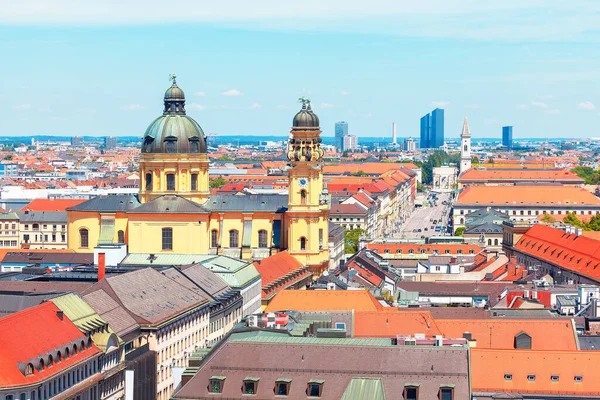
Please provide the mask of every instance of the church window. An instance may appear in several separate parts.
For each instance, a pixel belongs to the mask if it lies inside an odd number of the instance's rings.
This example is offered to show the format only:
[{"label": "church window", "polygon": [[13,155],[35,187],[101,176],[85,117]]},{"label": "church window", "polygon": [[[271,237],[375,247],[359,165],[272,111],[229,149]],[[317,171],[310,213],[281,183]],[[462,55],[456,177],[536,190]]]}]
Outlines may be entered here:
[{"label": "church window", "polygon": [[211,232],[211,247],[214,248],[218,247],[218,231],[215,229],[214,228]]},{"label": "church window", "polygon": [[124,232],[123,230],[119,230],[118,233],[118,243],[125,243],[125,239]]},{"label": "church window", "polygon": [[175,174],[167,174],[167,190],[172,191],[176,190],[175,189]]},{"label": "church window", "polygon": [[195,153],[199,153],[200,151],[200,143],[198,139],[199,138],[193,138],[191,139],[190,140],[190,152]]},{"label": "church window", "polygon": [[267,248],[267,231],[265,230],[260,230],[258,233],[258,247],[261,248]]},{"label": "church window", "polygon": [[229,247],[231,248],[235,248],[239,247],[239,234],[238,230],[233,230],[229,231]]},{"label": "church window", "polygon": [[147,152],[152,152],[152,144],[154,139],[151,137],[146,137],[144,143],[144,151]]},{"label": "church window", "polygon": [[466,152],[468,148],[466,144],[464,146],[464,151]]},{"label": "church window", "polygon": [[307,195],[306,190],[301,190],[300,194],[301,200],[301,204],[304,205],[306,204],[307,200]]},{"label": "church window", "polygon": [[194,191],[199,190],[197,189],[198,183],[198,174],[192,174],[191,177],[191,190]]},{"label": "church window", "polygon": [[148,191],[152,190],[152,173],[146,173],[145,177],[146,181],[145,186],[146,190]]},{"label": "church window", "polygon": [[176,139],[172,138],[168,138],[170,139],[165,140],[165,145],[167,154],[168,153],[175,153],[176,149]]},{"label": "church window", "polygon": [[162,228],[162,250],[173,250],[173,232],[172,228]]},{"label": "church window", "polygon": [[306,250],[306,247],[307,241],[305,237],[301,237],[300,240],[300,250]]},{"label": "church window", "polygon": [[79,230],[80,236],[80,247],[83,248],[88,248],[89,246],[89,233],[87,229],[83,228]]}]

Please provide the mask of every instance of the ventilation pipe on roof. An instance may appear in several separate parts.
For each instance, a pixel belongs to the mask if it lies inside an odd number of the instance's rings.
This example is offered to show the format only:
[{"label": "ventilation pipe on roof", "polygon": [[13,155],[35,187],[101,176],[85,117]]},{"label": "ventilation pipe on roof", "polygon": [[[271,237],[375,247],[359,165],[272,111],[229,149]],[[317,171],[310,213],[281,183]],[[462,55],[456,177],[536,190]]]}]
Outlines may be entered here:
[{"label": "ventilation pipe on roof", "polygon": [[577,236],[581,236],[583,232],[582,228],[577,228]]},{"label": "ventilation pipe on roof", "polygon": [[105,254],[105,252],[98,253],[98,281],[101,281],[105,276]]},{"label": "ventilation pipe on roof", "polygon": [[64,314],[62,310],[57,310],[56,313],[57,316],[62,322]]}]

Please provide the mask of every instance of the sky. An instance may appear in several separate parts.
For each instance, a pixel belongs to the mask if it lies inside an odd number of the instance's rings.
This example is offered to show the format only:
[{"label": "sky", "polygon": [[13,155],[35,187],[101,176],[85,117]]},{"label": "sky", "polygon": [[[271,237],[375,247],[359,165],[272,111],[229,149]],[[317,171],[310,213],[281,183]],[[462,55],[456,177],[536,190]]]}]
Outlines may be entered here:
[{"label": "sky", "polygon": [[65,0],[0,0],[0,136],[39,135],[142,136],[147,126],[162,113],[162,96],[170,84],[167,77],[176,72],[178,85],[185,91],[188,114],[199,122],[206,133],[217,135],[287,135],[301,96],[310,97],[325,136],[333,136],[335,121],[348,121],[350,134],[374,137],[391,136],[393,121],[397,124],[398,137],[419,137],[419,118],[437,107],[444,108],[446,137],[459,137],[464,117],[468,117],[472,137],[500,137],[502,125],[514,125],[513,138],[600,137],[600,1],[596,0],[482,0],[306,0],[300,1],[248,0],[97,0],[93,2]]}]

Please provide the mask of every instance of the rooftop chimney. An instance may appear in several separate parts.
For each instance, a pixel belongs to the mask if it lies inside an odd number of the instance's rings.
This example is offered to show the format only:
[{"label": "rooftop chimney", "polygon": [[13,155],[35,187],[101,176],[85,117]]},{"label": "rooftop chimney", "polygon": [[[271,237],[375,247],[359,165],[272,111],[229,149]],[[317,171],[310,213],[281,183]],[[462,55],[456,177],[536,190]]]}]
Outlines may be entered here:
[{"label": "rooftop chimney", "polygon": [[577,228],[577,236],[581,236],[583,231],[582,228]]},{"label": "rooftop chimney", "polygon": [[64,314],[62,310],[57,310],[56,313],[57,316],[62,322]]},{"label": "rooftop chimney", "polygon": [[105,276],[105,253],[101,252],[102,253],[98,253],[98,281],[101,281]]}]

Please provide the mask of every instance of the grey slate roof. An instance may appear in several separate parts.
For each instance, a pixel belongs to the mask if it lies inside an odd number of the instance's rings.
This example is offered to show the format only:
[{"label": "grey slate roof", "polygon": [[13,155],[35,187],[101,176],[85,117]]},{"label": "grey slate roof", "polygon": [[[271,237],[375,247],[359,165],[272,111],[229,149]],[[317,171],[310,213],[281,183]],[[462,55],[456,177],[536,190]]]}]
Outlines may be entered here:
[{"label": "grey slate roof", "polygon": [[139,213],[155,213],[164,214],[168,213],[181,214],[206,214],[210,212],[207,209],[201,205],[177,195],[165,195],[155,199],[136,208],[126,211],[130,214]]},{"label": "grey slate roof", "polygon": [[287,211],[288,199],[288,195],[282,195],[260,194],[258,195],[220,195],[212,196],[204,205],[208,210],[217,212],[224,211],[229,211],[252,212],[257,211],[282,213]]},{"label": "grey slate roof", "polygon": [[14,263],[43,264],[71,264],[92,265],[94,262],[94,255],[90,253],[51,252],[20,252],[8,252],[2,260],[2,264]]},{"label": "grey slate roof", "polygon": [[15,293],[6,294],[0,293],[0,317],[2,317],[19,311],[38,305],[47,300],[63,295],[65,293],[57,292],[51,292],[47,293],[35,293],[13,294]]},{"label": "grey slate roof", "polygon": [[485,223],[480,225],[472,226],[465,230],[464,233],[470,234],[489,233],[502,233],[502,226],[497,224],[491,223]]},{"label": "grey slate roof", "polygon": [[40,212],[27,212],[16,212],[21,222],[28,223],[67,223],[67,216],[66,212],[59,212],[55,211],[47,212],[44,211]]},{"label": "grey slate roof", "polygon": [[108,195],[102,195],[94,197],[87,201],[75,206],[68,208],[67,211],[101,212],[113,213],[120,212],[124,212],[135,208],[141,205],[136,195],[128,194],[110,194]]}]

